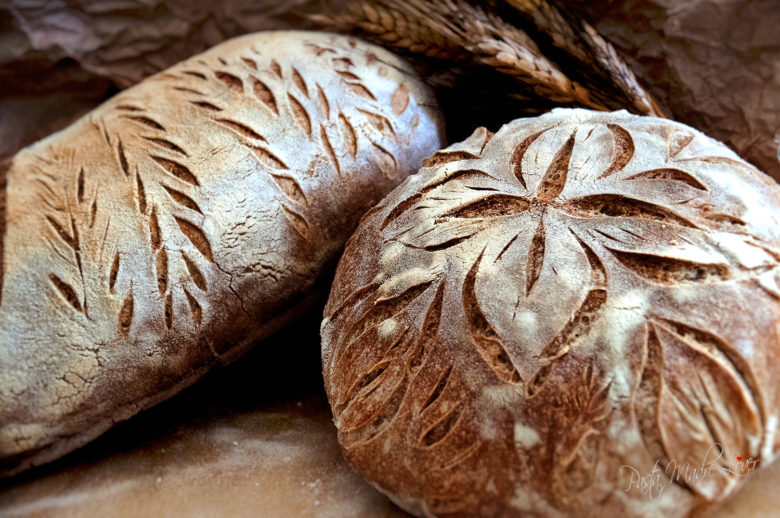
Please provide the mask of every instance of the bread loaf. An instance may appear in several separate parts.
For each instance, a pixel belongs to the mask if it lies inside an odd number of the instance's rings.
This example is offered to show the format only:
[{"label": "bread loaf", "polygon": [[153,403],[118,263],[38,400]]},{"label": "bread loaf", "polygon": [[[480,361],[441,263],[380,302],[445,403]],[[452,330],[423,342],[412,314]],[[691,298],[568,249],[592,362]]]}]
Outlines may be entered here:
[{"label": "bread loaf", "polygon": [[436,154],[369,213],[352,236],[340,262],[322,325],[324,377],[344,453],[351,465],[404,508],[420,516],[623,517],[684,516],[698,504],[717,500],[732,492],[751,471],[772,461],[780,445],[777,427],[780,404],[780,268],[780,190],[774,182],[719,143],[686,126],[661,119],[560,108],[539,118],[516,120],[492,135],[484,129]]},{"label": "bread loaf", "polygon": [[5,197],[0,328],[0,471],[8,474],[53,459],[91,439],[115,423],[179,391],[213,366],[234,360],[255,340],[275,331],[307,306],[361,215],[441,145],[442,124],[432,95],[406,63],[380,48],[346,37],[321,33],[269,32],[234,39],[158,74],[121,93],[64,130],[18,153],[8,170]]}]

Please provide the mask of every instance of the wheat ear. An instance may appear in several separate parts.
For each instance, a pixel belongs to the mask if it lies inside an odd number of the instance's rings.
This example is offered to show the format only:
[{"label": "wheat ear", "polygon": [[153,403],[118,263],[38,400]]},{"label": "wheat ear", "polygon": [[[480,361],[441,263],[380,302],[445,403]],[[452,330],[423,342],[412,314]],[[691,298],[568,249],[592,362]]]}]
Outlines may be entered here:
[{"label": "wheat ear", "polygon": [[596,101],[587,89],[567,77],[555,64],[545,57],[530,37],[522,30],[503,21],[499,17],[463,0],[382,0],[378,2],[353,2],[341,14],[312,16],[314,20],[327,26],[348,31],[356,27],[370,38],[395,48],[431,57],[473,62],[491,67],[502,73],[516,78],[527,88],[542,97],[560,103],[576,102],[592,108],[604,110],[604,106]]},{"label": "wheat ear", "polygon": [[585,20],[577,20],[563,12],[548,0],[504,0],[507,4],[531,19],[539,29],[549,37],[553,45],[564,51],[580,63],[583,69],[595,73],[612,84],[620,91],[639,113],[649,115],[664,116],[650,95],[640,84],[634,74],[612,45],[606,40]]}]

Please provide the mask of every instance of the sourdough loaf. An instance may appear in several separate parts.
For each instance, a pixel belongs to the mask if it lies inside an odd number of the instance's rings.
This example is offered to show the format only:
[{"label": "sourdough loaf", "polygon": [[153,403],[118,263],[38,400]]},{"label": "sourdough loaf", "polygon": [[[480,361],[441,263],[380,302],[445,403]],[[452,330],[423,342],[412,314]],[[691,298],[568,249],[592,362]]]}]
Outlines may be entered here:
[{"label": "sourdough loaf", "polygon": [[0,471],[8,474],[54,458],[88,441],[115,423],[179,391],[216,364],[232,361],[254,341],[276,330],[305,308],[363,212],[420,165],[423,158],[441,146],[441,121],[431,93],[403,61],[380,48],[351,38],[323,33],[269,32],[234,39],[158,74],[115,97],[64,130],[18,153],[6,175],[0,314]]},{"label": "sourdough loaf", "polygon": [[698,504],[718,500],[733,491],[750,472],[772,461],[780,443],[776,428],[780,406],[780,288],[780,191],[774,182],[719,143],[686,126],[661,119],[560,108],[540,118],[516,120],[492,135],[484,129],[436,154],[368,214],[350,240],[337,270],[322,326],[324,378],[344,454],[353,467],[408,510],[422,516],[683,516]]}]

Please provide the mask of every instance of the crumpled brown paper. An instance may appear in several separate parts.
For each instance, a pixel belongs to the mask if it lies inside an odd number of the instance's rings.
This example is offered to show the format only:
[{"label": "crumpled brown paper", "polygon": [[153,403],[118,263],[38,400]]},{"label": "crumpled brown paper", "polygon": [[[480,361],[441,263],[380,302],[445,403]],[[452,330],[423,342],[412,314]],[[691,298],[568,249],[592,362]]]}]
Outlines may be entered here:
[{"label": "crumpled brown paper", "polygon": [[303,15],[315,8],[316,0],[296,0],[281,2],[274,0],[118,0],[7,0],[0,3],[0,158],[9,157],[19,149],[65,126],[119,89],[129,87],[152,74],[234,36],[260,30],[305,28],[308,23]]},{"label": "crumpled brown paper", "polygon": [[25,62],[42,67],[48,61],[53,63],[66,58],[74,60],[88,73],[109,79],[120,88],[131,86],[147,76],[236,35],[262,30],[302,28],[307,22],[301,15],[313,8],[314,0],[296,0],[280,2],[275,0],[105,0],[8,0],[9,7],[0,16],[0,79],[9,64]]},{"label": "crumpled brown paper", "polygon": [[608,2],[592,2],[580,0],[576,3],[578,11],[592,20],[598,30],[615,44],[671,118],[686,123],[727,144],[743,157],[780,181],[780,2],[776,0],[615,0]]},{"label": "crumpled brown paper", "polygon": [[[594,23],[597,29],[616,45],[671,118],[690,124],[724,143],[780,181],[780,36],[780,2],[773,0],[619,0],[603,2],[576,1],[569,4]],[[151,74],[233,36],[258,30],[312,27],[305,15],[322,10],[325,0],[219,0],[6,0],[6,7],[0,7],[0,96],[67,91],[72,95],[106,88],[101,79],[123,89]],[[26,145],[49,129],[62,127],[45,118],[34,122],[34,129],[15,125],[11,141]],[[7,107],[0,107],[0,142],[9,140]],[[329,0],[328,5],[337,10],[341,0]],[[472,126],[485,124],[476,113]],[[5,144],[0,151],[2,158],[12,146]],[[24,111],[16,110],[16,118],[25,119]]]}]

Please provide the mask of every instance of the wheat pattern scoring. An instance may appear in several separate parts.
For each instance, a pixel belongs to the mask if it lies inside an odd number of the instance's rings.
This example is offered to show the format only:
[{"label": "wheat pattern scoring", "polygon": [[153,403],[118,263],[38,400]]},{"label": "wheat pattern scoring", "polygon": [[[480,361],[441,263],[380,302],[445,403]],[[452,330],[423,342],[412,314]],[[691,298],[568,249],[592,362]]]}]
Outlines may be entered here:
[{"label": "wheat pattern scoring", "polygon": [[309,309],[321,284],[362,215],[443,144],[443,121],[432,91],[403,59],[377,46],[343,35],[301,31],[270,31],[234,38],[156,74],[110,98],[66,128],[18,152],[2,171],[4,190],[3,262],[0,271],[0,401],[0,478],[53,460],[83,445],[117,423],[176,394],[216,366],[231,363],[250,348]]},{"label": "wheat pattern scoring", "polygon": [[[308,199],[303,178],[313,173],[291,171],[284,143],[250,120],[283,118],[317,148],[317,154],[330,163],[337,176],[342,175],[342,160],[355,160],[363,145],[368,147],[387,178],[397,174],[397,159],[385,146],[399,144],[394,124],[342,48],[308,42],[307,49],[319,57],[357,107],[349,109],[344,100],[331,100],[320,82],[328,76],[310,76],[302,69],[265,58],[253,48],[230,61],[212,56],[191,60],[151,79],[167,90],[170,102],[182,104],[192,116],[231,136],[235,144],[245,148],[278,191],[281,215],[304,242],[312,242],[315,230],[307,215]],[[90,121],[110,151],[119,176],[111,181],[125,181],[138,217],[148,236],[148,251],[160,296],[160,317],[169,330],[186,316],[173,314],[177,299],[187,304],[190,322],[198,327],[206,315],[203,297],[209,292],[210,271],[219,270],[211,237],[203,227],[204,211],[202,157],[180,133],[170,131],[177,123],[166,119],[171,115],[152,113],[130,94]],[[67,281],[52,271],[49,275],[52,287],[66,304],[89,320],[90,293],[84,278],[81,237],[87,232],[102,236],[101,253],[109,258],[105,266],[108,294],[119,298],[117,330],[125,336],[133,329],[134,305],[132,279],[120,290],[118,284],[126,260],[118,249],[104,250],[115,222],[101,208],[100,175],[110,174],[104,170],[79,164],[72,192],[45,172],[47,166],[63,159],[56,155],[39,165],[40,199],[46,208],[47,240],[56,254],[77,271]],[[191,285],[172,283],[174,278],[188,277]],[[409,102],[405,85],[398,95],[407,94],[403,111]],[[67,158],[72,170],[78,158]],[[355,122],[356,116],[369,124]],[[94,226],[97,218],[104,225]]]}]

